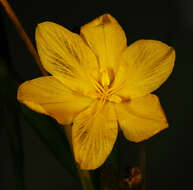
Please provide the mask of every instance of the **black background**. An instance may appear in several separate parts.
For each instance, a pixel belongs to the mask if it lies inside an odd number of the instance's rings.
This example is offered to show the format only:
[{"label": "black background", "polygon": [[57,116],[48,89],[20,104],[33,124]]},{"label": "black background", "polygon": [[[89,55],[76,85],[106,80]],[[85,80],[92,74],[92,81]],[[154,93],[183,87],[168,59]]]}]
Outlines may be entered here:
[{"label": "black background", "polygon": [[[143,1],[137,0],[133,1],[129,0],[125,1],[84,1],[72,0],[68,1],[60,0],[49,1],[43,0],[23,0],[17,1],[11,0],[9,1],[27,32],[34,43],[34,32],[37,24],[44,21],[52,21],[62,25],[71,30],[78,31],[79,27],[104,13],[110,13],[117,19],[125,31],[129,44],[139,39],[151,39],[160,40],[174,47],[176,51],[176,61],[173,73],[167,81],[160,89],[154,93],[158,95],[166,113],[170,127],[147,141],[147,174],[148,190],[174,190],[192,189],[192,168],[193,156],[192,152],[193,138],[193,121],[192,117],[193,113],[193,29],[193,0],[149,0]],[[64,170],[53,156],[41,142],[39,138],[28,126],[23,120],[22,122],[24,147],[25,181],[27,190],[41,189],[51,190],[55,189],[60,190],[80,189],[79,184],[74,181],[68,173]],[[27,50],[4,11],[0,6],[1,17],[2,16],[0,28],[1,34],[4,30],[7,40],[1,40],[1,54],[7,56],[14,69],[19,73],[23,80],[29,80],[37,77],[41,75],[33,59]],[[3,175],[2,182],[0,185],[0,189],[4,190],[15,189],[12,167],[9,156],[9,150],[6,134],[1,128],[0,139],[0,171]],[[124,175],[124,168],[131,162],[135,163],[139,146],[140,145],[129,142],[121,136],[121,153],[120,157],[122,172]]]}]

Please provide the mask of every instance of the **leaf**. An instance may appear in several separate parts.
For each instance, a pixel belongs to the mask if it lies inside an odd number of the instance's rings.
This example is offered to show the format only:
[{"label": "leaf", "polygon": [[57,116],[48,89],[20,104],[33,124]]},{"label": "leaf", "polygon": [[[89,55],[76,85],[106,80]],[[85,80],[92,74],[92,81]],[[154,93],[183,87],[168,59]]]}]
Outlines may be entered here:
[{"label": "leaf", "polygon": [[46,144],[49,150],[53,153],[56,158],[61,164],[72,176],[77,177],[75,164],[73,156],[66,138],[64,134],[60,131],[61,126],[52,120],[52,119],[45,115],[41,114],[35,112],[23,105],[21,105],[21,109],[23,112],[26,120],[44,143]]},{"label": "leaf", "polygon": [[13,81],[9,75],[8,70],[6,66],[4,61],[0,58],[0,82],[1,88],[0,93],[1,97],[0,101],[1,101],[0,107],[1,113],[1,120],[2,124],[1,127],[4,127],[7,133],[9,145],[10,147],[11,156],[13,164],[15,177],[16,177],[16,189],[21,190],[25,189],[24,188],[24,178],[23,157],[23,147],[21,133],[21,127],[18,121],[18,117],[17,113],[18,109],[18,104],[16,98],[16,89],[14,81]]}]

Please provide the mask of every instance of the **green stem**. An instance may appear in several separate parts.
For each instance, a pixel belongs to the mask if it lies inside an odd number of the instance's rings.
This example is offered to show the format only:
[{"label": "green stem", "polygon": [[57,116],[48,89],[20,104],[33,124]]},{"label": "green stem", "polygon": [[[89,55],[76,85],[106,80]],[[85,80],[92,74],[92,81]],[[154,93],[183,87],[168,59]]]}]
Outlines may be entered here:
[{"label": "green stem", "polygon": [[92,182],[91,177],[88,171],[84,170],[81,170],[77,165],[77,169],[80,179],[80,180],[83,190],[94,190],[94,187]]}]

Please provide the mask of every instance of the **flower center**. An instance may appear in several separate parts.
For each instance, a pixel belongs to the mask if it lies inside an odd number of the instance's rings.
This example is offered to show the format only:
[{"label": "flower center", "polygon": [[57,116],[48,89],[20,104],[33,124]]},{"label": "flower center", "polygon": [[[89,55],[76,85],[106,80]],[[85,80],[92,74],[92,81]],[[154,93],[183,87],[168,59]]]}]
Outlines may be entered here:
[{"label": "flower center", "polygon": [[118,96],[113,94],[113,92],[111,88],[112,83],[114,79],[114,73],[112,69],[106,68],[105,69],[101,69],[99,76],[99,77],[98,81],[95,81],[95,85],[94,85],[97,91],[97,96],[102,102],[109,101],[117,103],[119,103],[123,100]]},{"label": "flower center", "polygon": [[100,73],[99,71],[99,77],[97,81],[93,76],[89,75],[89,78],[93,85],[95,89],[95,92],[87,92],[84,94],[90,97],[95,98],[96,98],[100,100],[102,107],[106,101],[114,102],[115,103],[119,103],[123,101],[121,97],[115,94],[115,92],[119,89],[115,88],[112,88],[112,84],[114,80],[114,74],[113,70],[109,68],[104,68],[106,69],[101,69]]}]

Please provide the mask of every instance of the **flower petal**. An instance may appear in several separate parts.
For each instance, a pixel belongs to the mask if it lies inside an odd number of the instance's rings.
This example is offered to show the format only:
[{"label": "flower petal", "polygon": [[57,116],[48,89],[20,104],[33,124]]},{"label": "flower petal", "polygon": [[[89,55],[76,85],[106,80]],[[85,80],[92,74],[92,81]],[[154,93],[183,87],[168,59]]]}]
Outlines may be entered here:
[{"label": "flower petal", "polygon": [[23,83],[19,88],[17,97],[19,101],[25,104],[29,107],[35,111],[54,117],[59,123],[64,124],[68,124],[72,123],[72,119],[80,112],[86,108],[91,104],[92,100],[88,98],[74,93],[70,90],[65,87],[61,82],[54,77],[50,76],[46,77],[42,77],[32,80]]},{"label": "flower petal", "polygon": [[80,33],[83,38],[87,43],[91,49],[92,49],[99,61],[100,65],[101,68],[105,68],[107,67],[114,68],[114,70],[117,63],[117,60],[124,48],[126,48],[127,43],[125,34],[123,30],[119,24],[116,19],[109,14],[104,14],[91,22],[81,27],[81,31]]},{"label": "flower petal", "polygon": [[95,169],[102,165],[111,151],[115,142],[118,132],[117,119],[114,110],[111,103],[106,103],[101,111],[97,112],[99,104],[95,102],[93,105],[78,115],[73,122],[72,131],[72,136],[73,148],[76,161],[80,164],[80,168],[90,170]]},{"label": "flower petal", "polygon": [[130,45],[122,54],[122,58],[114,83],[113,88],[117,89],[121,86],[121,90],[118,91],[118,94],[126,98],[132,98],[146,95],[146,94],[150,93],[160,87],[161,84],[168,78],[172,71],[174,64],[175,57],[175,53],[174,49],[159,41],[149,40],[139,40]]},{"label": "flower petal", "polygon": [[133,99],[130,101],[120,104],[115,104],[119,124],[123,132],[125,137],[129,140],[135,142],[139,142],[147,139],[151,137],[162,130],[168,127],[168,124],[166,118],[159,102],[159,100],[157,96],[152,94],[150,94],[143,97]]},{"label": "flower petal", "polygon": [[41,61],[46,70],[53,75],[58,79],[64,83],[68,88],[78,91],[82,91],[82,89],[87,89],[91,87],[88,76],[90,75],[94,76],[98,75],[98,70],[99,72],[97,60],[95,56],[79,35],[71,32],[65,28],[57,24],[50,22],[43,22],[37,26],[36,31],[36,40],[38,52],[40,56]]}]

